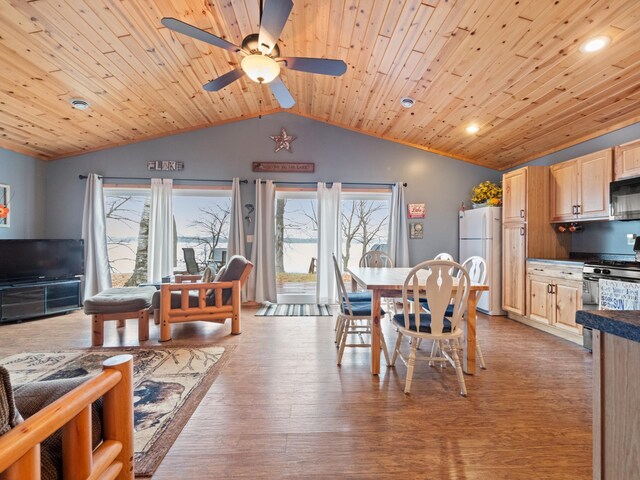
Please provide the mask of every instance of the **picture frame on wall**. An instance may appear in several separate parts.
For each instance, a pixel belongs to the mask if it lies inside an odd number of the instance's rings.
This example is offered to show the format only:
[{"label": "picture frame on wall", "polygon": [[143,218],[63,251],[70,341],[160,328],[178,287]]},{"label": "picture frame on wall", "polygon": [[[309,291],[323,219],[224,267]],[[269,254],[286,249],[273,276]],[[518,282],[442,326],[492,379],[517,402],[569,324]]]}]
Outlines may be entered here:
[{"label": "picture frame on wall", "polygon": [[407,204],[407,214],[409,219],[424,219],[426,215],[426,203],[418,203],[416,204]]},{"label": "picture frame on wall", "polygon": [[422,222],[410,222],[409,227],[410,225],[410,229],[409,231],[410,235],[410,239],[423,239],[424,237],[424,227]]},{"label": "picture frame on wall", "polygon": [[10,192],[10,186],[6,184],[0,184],[0,227],[8,228],[10,225],[10,201],[11,197]]}]

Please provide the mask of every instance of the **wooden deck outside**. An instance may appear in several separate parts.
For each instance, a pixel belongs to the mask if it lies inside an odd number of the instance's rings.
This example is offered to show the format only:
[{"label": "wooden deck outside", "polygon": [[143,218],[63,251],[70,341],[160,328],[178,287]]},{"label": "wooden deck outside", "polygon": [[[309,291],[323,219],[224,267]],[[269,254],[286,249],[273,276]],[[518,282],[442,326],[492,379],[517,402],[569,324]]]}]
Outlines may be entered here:
[{"label": "wooden deck outside", "polygon": [[[480,317],[477,328],[489,368],[466,378],[469,397],[459,397],[454,370],[417,365],[411,396],[402,394],[405,370],[401,363],[393,370],[382,365],[380,377],[371,377],[368,349],[348,349],[341,368],[335,365],[337,352],[333,342],[333,319],[328,317],[280,318],[254,317],[251,310],[243,310],[243,335],[229,336],[229,325],[193,323],[173,326],[173,341],[165,346],[185,344],[238,344],[228,366],[222,371],[156,472],[155,479],[196,478],[311,479],[386,479],[409,478],[456,479],[591,479],[591,393],[592,357],[579,346],[501,317]],[[0,327],[0,357],[19,352],[90,347],[91,320],[80,313]],[[105,346],[138,345],[136,321],[129,321],[125,330],[108,325],[105,332]],[[396,339],[392,327],[383,319],[383,330],[390,344]],[[157,345],[158,328],[151,322],[149,345]]]}]

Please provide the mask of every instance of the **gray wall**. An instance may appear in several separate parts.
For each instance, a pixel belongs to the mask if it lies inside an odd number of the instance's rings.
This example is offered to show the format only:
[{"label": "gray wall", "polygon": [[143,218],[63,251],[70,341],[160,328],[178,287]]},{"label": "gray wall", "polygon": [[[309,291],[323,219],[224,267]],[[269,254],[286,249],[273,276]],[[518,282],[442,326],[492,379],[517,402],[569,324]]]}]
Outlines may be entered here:
[{"label": "gray wall", "polygon": [[[640,234],[640,221],[623,222],[619,221],[598,222],[586,223],[584,231],[576,234],[572,234],[572,251],[577,252],[602,253],[633,254],[632,246],[627,245],[626,235],[630,233]],[[528,165],[550,165],[634,140],[640,139],[640,122],[624,128],[540,158],[526,164]]]},{"label": "gray wall", "polygon": [[[293,181],[391,182],[408,181],[406,193],[408,203],[427,203],[424,240],[410,240],[411,263],[430,258],[440,251],[457,252],[458,225],[457,212],[462,201],[469,201],[471,187],[486,179],[497,181],[502,176],[499,172],[343,129],[285,112],[238,122],[55,161],[47,165],[48,194],[47,199],[47,234],[54,238],[80,236],[83,195],[85,182],[78,179],[78,174],[97,173],[108,176],[151,176],[146,167],[147,160],[179,160],[185,163],[185,171],[153,176],[169,176],[175,178],[203,178],[228,179],[237,176],[251,180],[259,176],[251,172],[251,161],[295,161],[316,162],[315,174],[262,174],[262,178]],[[293,153],[284,152],[274,153],[274,143],[268,136],[279,134],[281,127],[285,127],[288,134],[298,136],[292,145]],[[253,203],[255,185],[251,182],[242,188],[243,203]]]},{"label": "gray wall", "polygon": [[10,185],[10,192],[11,207],[9,228],[0,227],[0,239],[39,238],[45,236],[44,218],[45,218],[44,204],[46,187],[45,176],[46,163],[28,156],[3,149],[0,149],[0,183]]}]

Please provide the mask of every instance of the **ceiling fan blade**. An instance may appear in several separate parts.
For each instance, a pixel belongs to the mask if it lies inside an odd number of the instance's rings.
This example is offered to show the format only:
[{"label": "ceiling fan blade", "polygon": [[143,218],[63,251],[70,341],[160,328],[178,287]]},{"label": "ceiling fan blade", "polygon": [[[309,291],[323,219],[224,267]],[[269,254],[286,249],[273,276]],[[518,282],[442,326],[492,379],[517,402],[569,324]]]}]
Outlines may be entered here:
[{"label": "ceiling fan blade", "polygon": [[275,97],[282,108],[291,108],[296,104],[294,99],[285,85],[282,81],[280,77],[276,77],[273,81],[269,83],[270,88]]},{"label": "ceiling fan blade", "polygon": [[262,53],[269,54],[276,44],[289,16],[293,6],[292,0],[266,0],[263,11],[259,33],[259,48]]},{"label": "ceiling fan blade", "polygon": [[284,60],[286,67],[290,69],[295,70],[312,73],[336,76],[341,76],[346,72],[347,66],[345,62],[340,60],[316,58],[296,57],[284,57],[277,60]]},{"label": "ceiling fan blade", "polygon": [[210,92],[216,92],[220,90],[236,80],[240,78],[244,75],[244,71],[241,69],[236,69],[230,71],[223,75],[203,85],[203,89]]},{"label": "ceiling fan blade", "polygon": [[242,51],[241,48],[225,40],[207,32],[191,25],[171,17],[165,17],[161,19],[161,23],[166,27],[177,32],[221,48],[238,53]]}]

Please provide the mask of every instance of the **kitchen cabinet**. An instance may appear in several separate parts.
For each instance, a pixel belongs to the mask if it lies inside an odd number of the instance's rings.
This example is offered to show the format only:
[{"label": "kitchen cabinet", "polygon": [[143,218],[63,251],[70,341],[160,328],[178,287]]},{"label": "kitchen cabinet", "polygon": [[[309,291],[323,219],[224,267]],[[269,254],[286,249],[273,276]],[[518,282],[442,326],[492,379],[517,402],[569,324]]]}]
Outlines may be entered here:
[{"label": "kitchen cabinet", "polygon": [[580,221],[605,219],[609,218],[609,185],[613,177],[613,158],[611,149],[605,149],[568,161],[550,166],[551,222]]},{"label": "kitchen cabinet", "polygon": [[572,263],[556,263],[552,264],[528,260],[527,265],[527,282],[528,286],[527,309],[527,317],[531,320],[553,328],[552,330],[546,329],[551,333],[561,330],[570,334],[582,335],[582,327],[575,322],[576,312],[582,308],[582,268],[580,264]]},{"label": "kitchen cabinet", "polygon": [[526,313],[527,286],[526,277],[526,257],[552,258],[568,257],[569,238],[556,233],[549,221],[549,169],[545,166],[529,166],[504,174],[503,183],[503,307],[511,318],[525,317]]},{"label": "kitchen cabinet", "polygon": [[503,309],[522,315],[525,315],[525,264],[523,260],[525,257],[525,225],[518,223],[510,223],[503,226],[503,278],[508,278],[509,280],[504,282],[503,287]]},{"label": "kitchen cabinet", "polygon": [[503,223],[516,222],[521,222],[525,221],[527,193],[527,168],[523,168],[504,175],[503,178]]},{"label": "kitchen cabinet", "polygon": [[614,164],[614,180],[618,180],[640,176],[640,140],[636,140],[615,147],[614,154],[615,159]]}]

